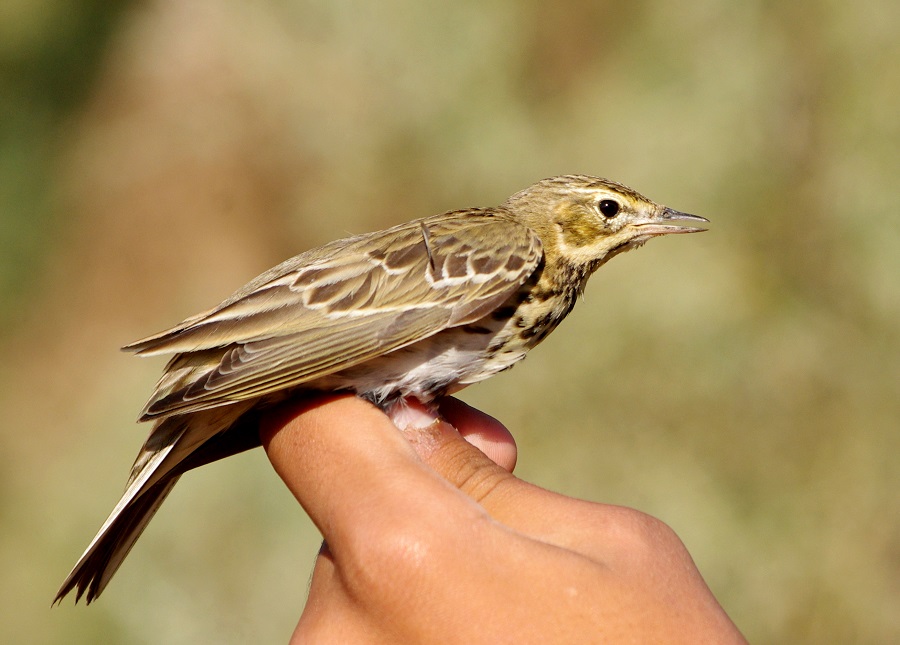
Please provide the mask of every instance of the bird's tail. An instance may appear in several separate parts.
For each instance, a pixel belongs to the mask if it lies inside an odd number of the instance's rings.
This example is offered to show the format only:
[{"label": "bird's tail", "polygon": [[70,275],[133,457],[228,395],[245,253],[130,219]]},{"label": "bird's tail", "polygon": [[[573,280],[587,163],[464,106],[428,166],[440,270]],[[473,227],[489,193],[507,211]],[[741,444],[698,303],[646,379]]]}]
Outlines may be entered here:
[{"label": "bird's tail", "polygon": [[76,590],[76,602],[84,595],[86,602],[90,603],[100,595],[131,549],[157,510],[178,480],[178,475],[160,481],[127,503],[118,505],[61,586],[53,603],[57,603],[72,590]]},{"label": "bird's tail", "polygon": [[187,470],[258,445],[259,441],[257,431],[237,422],[250,406],[243,403],[182,415],[168,417],[156,423],[136,460],[122,497],[61,586],[54,601],[58,602],[72,590],[76,590],[76,603],[83,595],[88,604],[100,595],[181,475]]}]

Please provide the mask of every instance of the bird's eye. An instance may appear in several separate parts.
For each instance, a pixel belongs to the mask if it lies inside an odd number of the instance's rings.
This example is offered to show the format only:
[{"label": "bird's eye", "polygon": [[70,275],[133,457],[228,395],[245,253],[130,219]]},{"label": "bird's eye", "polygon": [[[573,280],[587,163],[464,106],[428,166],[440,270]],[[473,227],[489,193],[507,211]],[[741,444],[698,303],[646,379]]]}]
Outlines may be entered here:
[{"label": "bird's eye", "polygon": [[597,206],[600,213],[607,218],[612,218],[616,216],[620,209],[619,203],[611,199],[604,199],[599,201]]}]

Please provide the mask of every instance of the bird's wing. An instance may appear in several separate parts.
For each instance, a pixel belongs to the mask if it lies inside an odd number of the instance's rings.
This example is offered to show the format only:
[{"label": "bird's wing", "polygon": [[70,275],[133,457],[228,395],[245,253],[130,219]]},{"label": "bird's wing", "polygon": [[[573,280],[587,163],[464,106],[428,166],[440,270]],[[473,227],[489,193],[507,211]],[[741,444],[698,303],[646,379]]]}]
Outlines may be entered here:
[{"label": "bird's wing", "polygon": [[454,212],[405,224],[383,231],[338,241],[300,255],[268,271],[214,309],[189,319],[170,330],[125,347],[142,355],[175,353],[143,413],[142,420],[214,407],[292,387],[372,359],[452,327],[476,321],[500,306],[527,280],[542,259],[542,245],[535,232],[497,211],[474,210]]}]

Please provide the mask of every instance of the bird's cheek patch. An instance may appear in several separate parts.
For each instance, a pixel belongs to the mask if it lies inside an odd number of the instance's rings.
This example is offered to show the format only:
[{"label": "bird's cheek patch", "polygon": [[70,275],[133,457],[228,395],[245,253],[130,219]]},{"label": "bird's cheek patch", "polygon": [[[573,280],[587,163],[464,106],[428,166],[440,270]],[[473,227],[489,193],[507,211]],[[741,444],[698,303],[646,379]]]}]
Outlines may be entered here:
[{"label": "bird's cheek patch", "polygon": [[596,217],[588,213],[581,211],[574,212],[569,211],[565,220],[561,221],[562,229],[562,240],[565,245],[570,248],[578,248],[587,246],[593,243],[601,232]]}]

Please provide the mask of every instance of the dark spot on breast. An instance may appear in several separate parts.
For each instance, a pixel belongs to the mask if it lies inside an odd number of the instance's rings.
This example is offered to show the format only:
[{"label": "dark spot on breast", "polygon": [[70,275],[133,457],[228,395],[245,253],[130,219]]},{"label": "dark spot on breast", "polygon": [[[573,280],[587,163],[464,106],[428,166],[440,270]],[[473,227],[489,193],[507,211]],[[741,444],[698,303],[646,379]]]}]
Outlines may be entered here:
[{"label": "dark spot on breast", "polygon": [[556,323],[553,313],[551,312],[539,317],[530,325],[522,329],[519,333],[519,337],[524,340],[529,340],[535,338],[540,341],[555,327]]},{"label": "dark spot on breast", "polygon": [[520,339],[531,345],[539,343],[545,337],[548,332],[546,328],[543,329],[535,327],[531,327],[522,330],[519,335]]},{"label": "dark spot on breast", "polygon": [[569,314],[575,306],[577,298],[576,295],[572,297],[567,299],[567,300],[563,314],[558,318],[561,320]]}]

